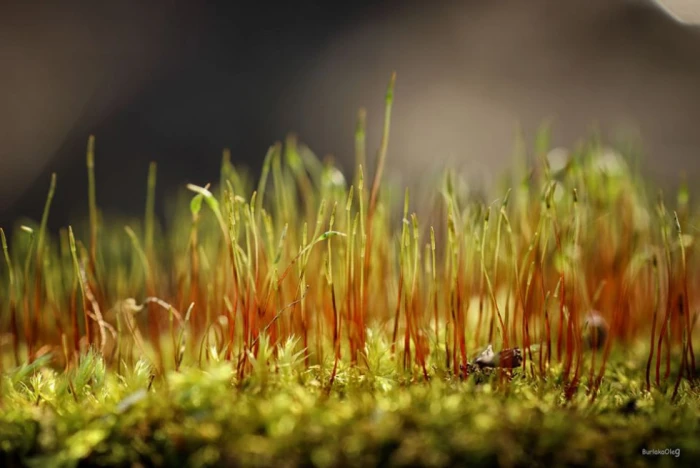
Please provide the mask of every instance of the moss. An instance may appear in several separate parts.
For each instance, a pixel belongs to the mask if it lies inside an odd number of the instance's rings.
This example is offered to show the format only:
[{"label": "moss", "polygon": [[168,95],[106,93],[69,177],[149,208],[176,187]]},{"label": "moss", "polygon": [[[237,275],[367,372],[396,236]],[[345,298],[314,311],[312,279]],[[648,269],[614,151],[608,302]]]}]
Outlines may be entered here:
[{"label": "moss", "polygon": [[[53,177],[40,227],[18,226],[10,245],[2,232],[4,264],[0,278],[0,460],[7,466],[375,466],[602,466],[689,465],[699,456],[695,441],[700,413],[694,349],[696,302],[700,271],[694,245],[697,217],[688,188],[682,187],[675,202],[648,196],[648,185],[621,156],[595,139],[583,144],[552,172],[547,157],[547,128],[540,133],[528,167],[524,153],[488,205],[453,171],[434,183],[431,193],[405,193],[402,218],[395,187],[382,182],[382,169],[392,164],[388,139],[394,77],[388,89],[383,138],[376,169],[365,168],[364,113],[358,122],[357,170],[346,178],[330,162],[322,163],[293,136],[269,149],[258,185],[233,163],[225,150],[218,187],[188,185],[189,195],[174,194],[166,221],[155,218],[156,165],[148,171],[144,222],[101,216],[93,170],[98,161],[93,137],[88,145],[89,220],[52,235],[45,228],[54,191],[60,189],[60,179]],[[642,450],[679,448],[681,456],[643,457]],[[482,352],[490,344],[495,354],[487,362],[514,368],[486,367]],[[416,198],[437,208],[431,212],[415,212]],[[591,342],[589,318],[595,315],[599,341]]]}]

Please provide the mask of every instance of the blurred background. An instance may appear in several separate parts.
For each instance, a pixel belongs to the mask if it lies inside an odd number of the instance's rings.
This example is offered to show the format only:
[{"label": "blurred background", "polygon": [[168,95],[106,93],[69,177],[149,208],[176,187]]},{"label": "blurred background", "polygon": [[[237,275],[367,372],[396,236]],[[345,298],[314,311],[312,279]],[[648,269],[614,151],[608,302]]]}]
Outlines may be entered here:
[{"label": "blurred background", "polygon": [[352,162],[355,121],[359,107],[367,107],[370,156],[379,144],[385,88],[392,70],[399,72],[387,169],[407,183],[448,164],[462,168],[472,179],[486,185],[506,169],[511,160],[516,126],[521,126],[529,140],[544,119],[552,120],[554,145],[570,145],[586,135],[594,122],[609,140],[638,141],[642,146],[645,170],[661,185],[675,182],[683,171],[693,183],[700,175],[700,27],[700,0],[667,0],[662,4],[649,0],[513,0],[317,2],[302,0],[279,5],[172,1],[167,3],[127,1],[109,3],[5,1],[0,7],[0,224],[9,228],[21,215],[39,219],[52,171],[59,174],[50,223],[55,228],[83,217],[87,213],[85,155],[88,134],[96,135],[97,202],[104,211],[139,217],[144,209],[146,174],[150,160],[158,161],[158,207],[161,212],[165,197],[186,182],[201,184],[217,180],[223,147],[231,148],[234,163],[258,170],[268,146],[293,131],[319,156],[331,154],[348,169]]}]

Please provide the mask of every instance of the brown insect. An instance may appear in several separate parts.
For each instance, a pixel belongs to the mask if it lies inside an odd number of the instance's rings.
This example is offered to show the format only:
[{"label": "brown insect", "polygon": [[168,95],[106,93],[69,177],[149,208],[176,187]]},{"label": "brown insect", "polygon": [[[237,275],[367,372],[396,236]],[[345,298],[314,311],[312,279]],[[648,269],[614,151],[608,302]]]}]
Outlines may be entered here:
[{"label": "brown insect", "polygon": [[468,363],[466,367],[462,365],[460,366],[463,372],[467,369],[470,373],[476,370],[480,370],[498,368],[505,368],[512,369],[520,366],[523,360],[520,348],[507,348],[498,352],[494,352],[492,345],[490,343],[486,349],[479,354],[472,362]]}]

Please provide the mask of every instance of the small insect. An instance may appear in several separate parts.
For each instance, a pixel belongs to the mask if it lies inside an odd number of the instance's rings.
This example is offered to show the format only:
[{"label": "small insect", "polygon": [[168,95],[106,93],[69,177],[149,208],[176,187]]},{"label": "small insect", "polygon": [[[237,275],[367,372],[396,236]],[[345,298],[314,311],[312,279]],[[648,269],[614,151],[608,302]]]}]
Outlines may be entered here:
[{"label": "small insect", "polygon": [[466,368],[462,364],[460,367],[463,372],[467,371],[472,372],[479,370],[498,368],[505,368],[512,369],[520,366],[523,360],[520,348],[509,348],[502,350],[498,353],[494,352],[492,345],[490,343],[473,361],[467,364]]}]

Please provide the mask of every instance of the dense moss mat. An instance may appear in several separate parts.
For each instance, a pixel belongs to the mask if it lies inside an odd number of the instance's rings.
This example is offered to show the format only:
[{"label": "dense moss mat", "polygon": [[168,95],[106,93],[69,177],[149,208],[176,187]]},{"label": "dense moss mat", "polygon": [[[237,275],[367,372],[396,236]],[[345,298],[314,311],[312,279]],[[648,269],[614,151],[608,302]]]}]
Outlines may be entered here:
[{"label": "dense moss mat", "polygon": [[[349,367],[339,371],[336,390],[326,393],[323,371],[315,366],[304,372],[302,362],[290,367],[260,369],[244,382],[237,382],[230,364],[213,363],[203,369],[189,368],[152,381],[149,366],[141,360],[134,371],[119,377],[105,370],[100,358],[90,354],[69,377],[44,367],[37,374],[23,367],[5,375],[0,423],[0,450],[5,466],[345,466],[614,466],[693,466],[700,456],[697,438],[700,427],[700,399],[696,388],[684,383],[679,401],[671,404],[669,394],[642,392],[638,383],[641,371],[630,358],[625,365],[611,365],[598,397],[592,404],[583,388],[568,404],[555,368],[546,380],[531,381],[515,371],[504,386],[497,375],[474,375],[467,381],[436,377],[430,383],[405,381],[401,374],[379,375]],[[643,450],[670,450],[666,455],[644,455]]]}]

